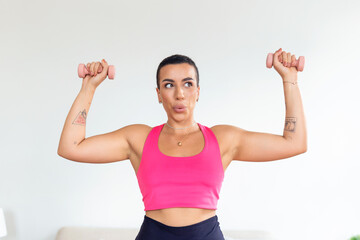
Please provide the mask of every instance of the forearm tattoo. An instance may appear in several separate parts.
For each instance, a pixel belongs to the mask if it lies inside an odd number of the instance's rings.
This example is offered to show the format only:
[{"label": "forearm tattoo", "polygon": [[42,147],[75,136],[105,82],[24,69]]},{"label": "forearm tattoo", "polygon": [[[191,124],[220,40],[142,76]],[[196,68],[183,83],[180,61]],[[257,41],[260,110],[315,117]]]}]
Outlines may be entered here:
[{"label": "forearm tattoo", "polygon": [[296,122],[296,118],[294,117],[286,117],[285,124],[285,128],[284,130],[286,131],[295,132]]},{"label": "forearm tattoo", "polygon": [[86,124],[86,119],[87,115],[86,113],[86,109],[85,109],[81,112],[79,112],[79,113],[75,119],[72,123],[72,124],[85,126]]}]

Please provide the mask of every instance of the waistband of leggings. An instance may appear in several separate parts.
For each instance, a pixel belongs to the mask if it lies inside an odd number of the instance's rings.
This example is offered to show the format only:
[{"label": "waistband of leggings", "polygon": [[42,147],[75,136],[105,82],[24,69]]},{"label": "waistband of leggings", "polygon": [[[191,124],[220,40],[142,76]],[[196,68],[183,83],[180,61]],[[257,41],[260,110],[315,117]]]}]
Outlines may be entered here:
[{"label": "waistband of leggings", "polygon": [[154,223],[168,229],[173,230],[194,230],[205,225],[210,225],[216,223],[218,220],[218,216],[216,215],[214,216],[197,223],[191,225],[183,226],[170,226],[162,223],[145,215],[144,216],[144,221],[146,221]]}]

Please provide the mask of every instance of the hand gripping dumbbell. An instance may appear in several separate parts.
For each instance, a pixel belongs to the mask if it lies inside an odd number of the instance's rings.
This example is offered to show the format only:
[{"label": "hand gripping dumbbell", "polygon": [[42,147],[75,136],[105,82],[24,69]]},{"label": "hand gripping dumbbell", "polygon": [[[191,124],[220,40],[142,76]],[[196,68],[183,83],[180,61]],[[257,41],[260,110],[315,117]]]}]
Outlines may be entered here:
[{"label": "hand gripping dumbbell", "polygon": [[[304,56],[300,56],[291,66],[291,67],[295,66],[299,72],[303,71],[304,66],[305,62],[305,60]],[[271,68],[273,65],[273,58],[274,54],[273,53],[269,53],[267,56],[266,63],[266,67]]]},{"label": "hand gripping dumbbell", "polygon": [[[85,76],[86,75],[91,73],[87,70],[85,64],[79,64],[78,69],[78,75],[80,78],[84,78]],[[114,65],[109,65],[107,74],[109,79],[114,79],[115,75],[115,69]],[[103,68],[102,67],[100,64],[98,71],[98,73],[101,73]]]}]

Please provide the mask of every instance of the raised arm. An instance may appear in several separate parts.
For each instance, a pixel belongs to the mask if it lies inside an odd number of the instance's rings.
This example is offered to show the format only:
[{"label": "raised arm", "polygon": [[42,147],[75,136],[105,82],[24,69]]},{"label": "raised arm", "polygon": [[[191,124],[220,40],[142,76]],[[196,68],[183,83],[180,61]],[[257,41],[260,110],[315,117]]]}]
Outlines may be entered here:
[{"label": "raised arm", "polygon": [[285,125],[283,135],[284,138],[288,141],[294,146],[298,148],[303,149],[306,151],[307,147],[307,142],[306,125],[304,112],[302,102],[300,91],[298,85],[298,78],[297,71],[296,67],[290,67],[296,60],[295,55],[291,55],[291,52],[285,53],[281,48],[275,52],[274,58],[274,66],[275,70],[279,73],[282,78],[284,89],[285,98],[286,114]]},{"label": "raised arm", "polygon": [[[297,83],[297,70],[293,67],[288,67],[289,59],[295,60],[295,56],[289,56],[289,54],[281,54],[280,48],[274,55],[274,67],[279,72],[282,77],[285,97],[286,113],[283,135],[248,131],[234,126],[226,126],[224,129],[230,137],[231,141],[228,141],[233,154],[233,160],[248,161],[272,161],[291,157],[303,153],[307,151],[307,138],[305,118],[299,87]],[[279,55],[282,56],[279,61],[278,59]]]},{"label": "raised arm", "polygon": [[[283,83],[285,95],[286,113],[285,123],[283,135],[249,131],[230,125],[225,128],[227,133],[231,136],[232,141],[229,142],[234,150],[233,160],[246,161],[254,161],[258,162],[279,160],[291,157],[303,153],[307,151],[307,141],[305,119],[301,100],[300,91],[298,85],[296,84]],[[294,81],[289,79],[288,79],[285,81]]]},{"label": "raised arm", "polygon": [[86,120],[88,113],[96,88],[106,77],[108,65],[104,60],[102,63],[103,70],[101,73],[97,74],[100,62],[94,62],[87,65],[88,69],[91,73],[90,75],[86,75],[83,81],[82,87],[71,108],[66,119],[60,139],[57,154],[67,159],[80,162],[97,163],[105,163],[129,159],[130,149],[128,138],[132,128],[128,126],[112,132],[90,137],[85,139],[86,127]]},{"label": "raised arm", "polygon": [[[285,124],[283,133],[283,137],[295,147],[297,148],[307,150],[307,140],[306,123],[305,118],[301,96],[298,84],[297,83],[297,78],[284,78],[283,81],[284,93],[285,97],[286,113]],[[297,84],[291,84],[295,82]]]},{"label": "raised arm", "polygon": [[95,88],[81,88],[81,89],[72,106],[65,121],[65,123],[61,135],[60,139],[57,153],[61,156],[68,156],[75,151],[80,142],[81,142],[85,139],[86,127],[86,120],[89,109],[95,92]]}]

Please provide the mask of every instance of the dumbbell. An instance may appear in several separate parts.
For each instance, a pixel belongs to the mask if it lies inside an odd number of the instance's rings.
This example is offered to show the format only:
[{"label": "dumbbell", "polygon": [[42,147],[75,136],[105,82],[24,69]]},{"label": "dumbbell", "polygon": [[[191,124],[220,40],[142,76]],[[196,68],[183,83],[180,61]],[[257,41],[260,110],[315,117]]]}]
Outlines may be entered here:
[{"label": "dumbbell", "polygon": [[[291,66],[295,66],[299,72],[303,71],[305,62],[305,60],[304,56],[298,56],[300,57],[296,60],[294,61],[296,62],[291,65]],[[273,53],[269,53],[267,56],[266,63],[266,67],[271,68],[273,65],[273,55],[274,55]]]},{"label": "dumbbell", "polygon": [[[78,69],[78,75],[80,78],[84,78],[85,76],[86,75],[91,73],[87,70],[85,64],[79,64]],[[114,65],[109,65],[107,74],[109,79],[114,79],[115,75],[115,69]],[[102,69],[103,69],[101,65],[100,64],[98,71],[98,73],[101,73]]]}]

